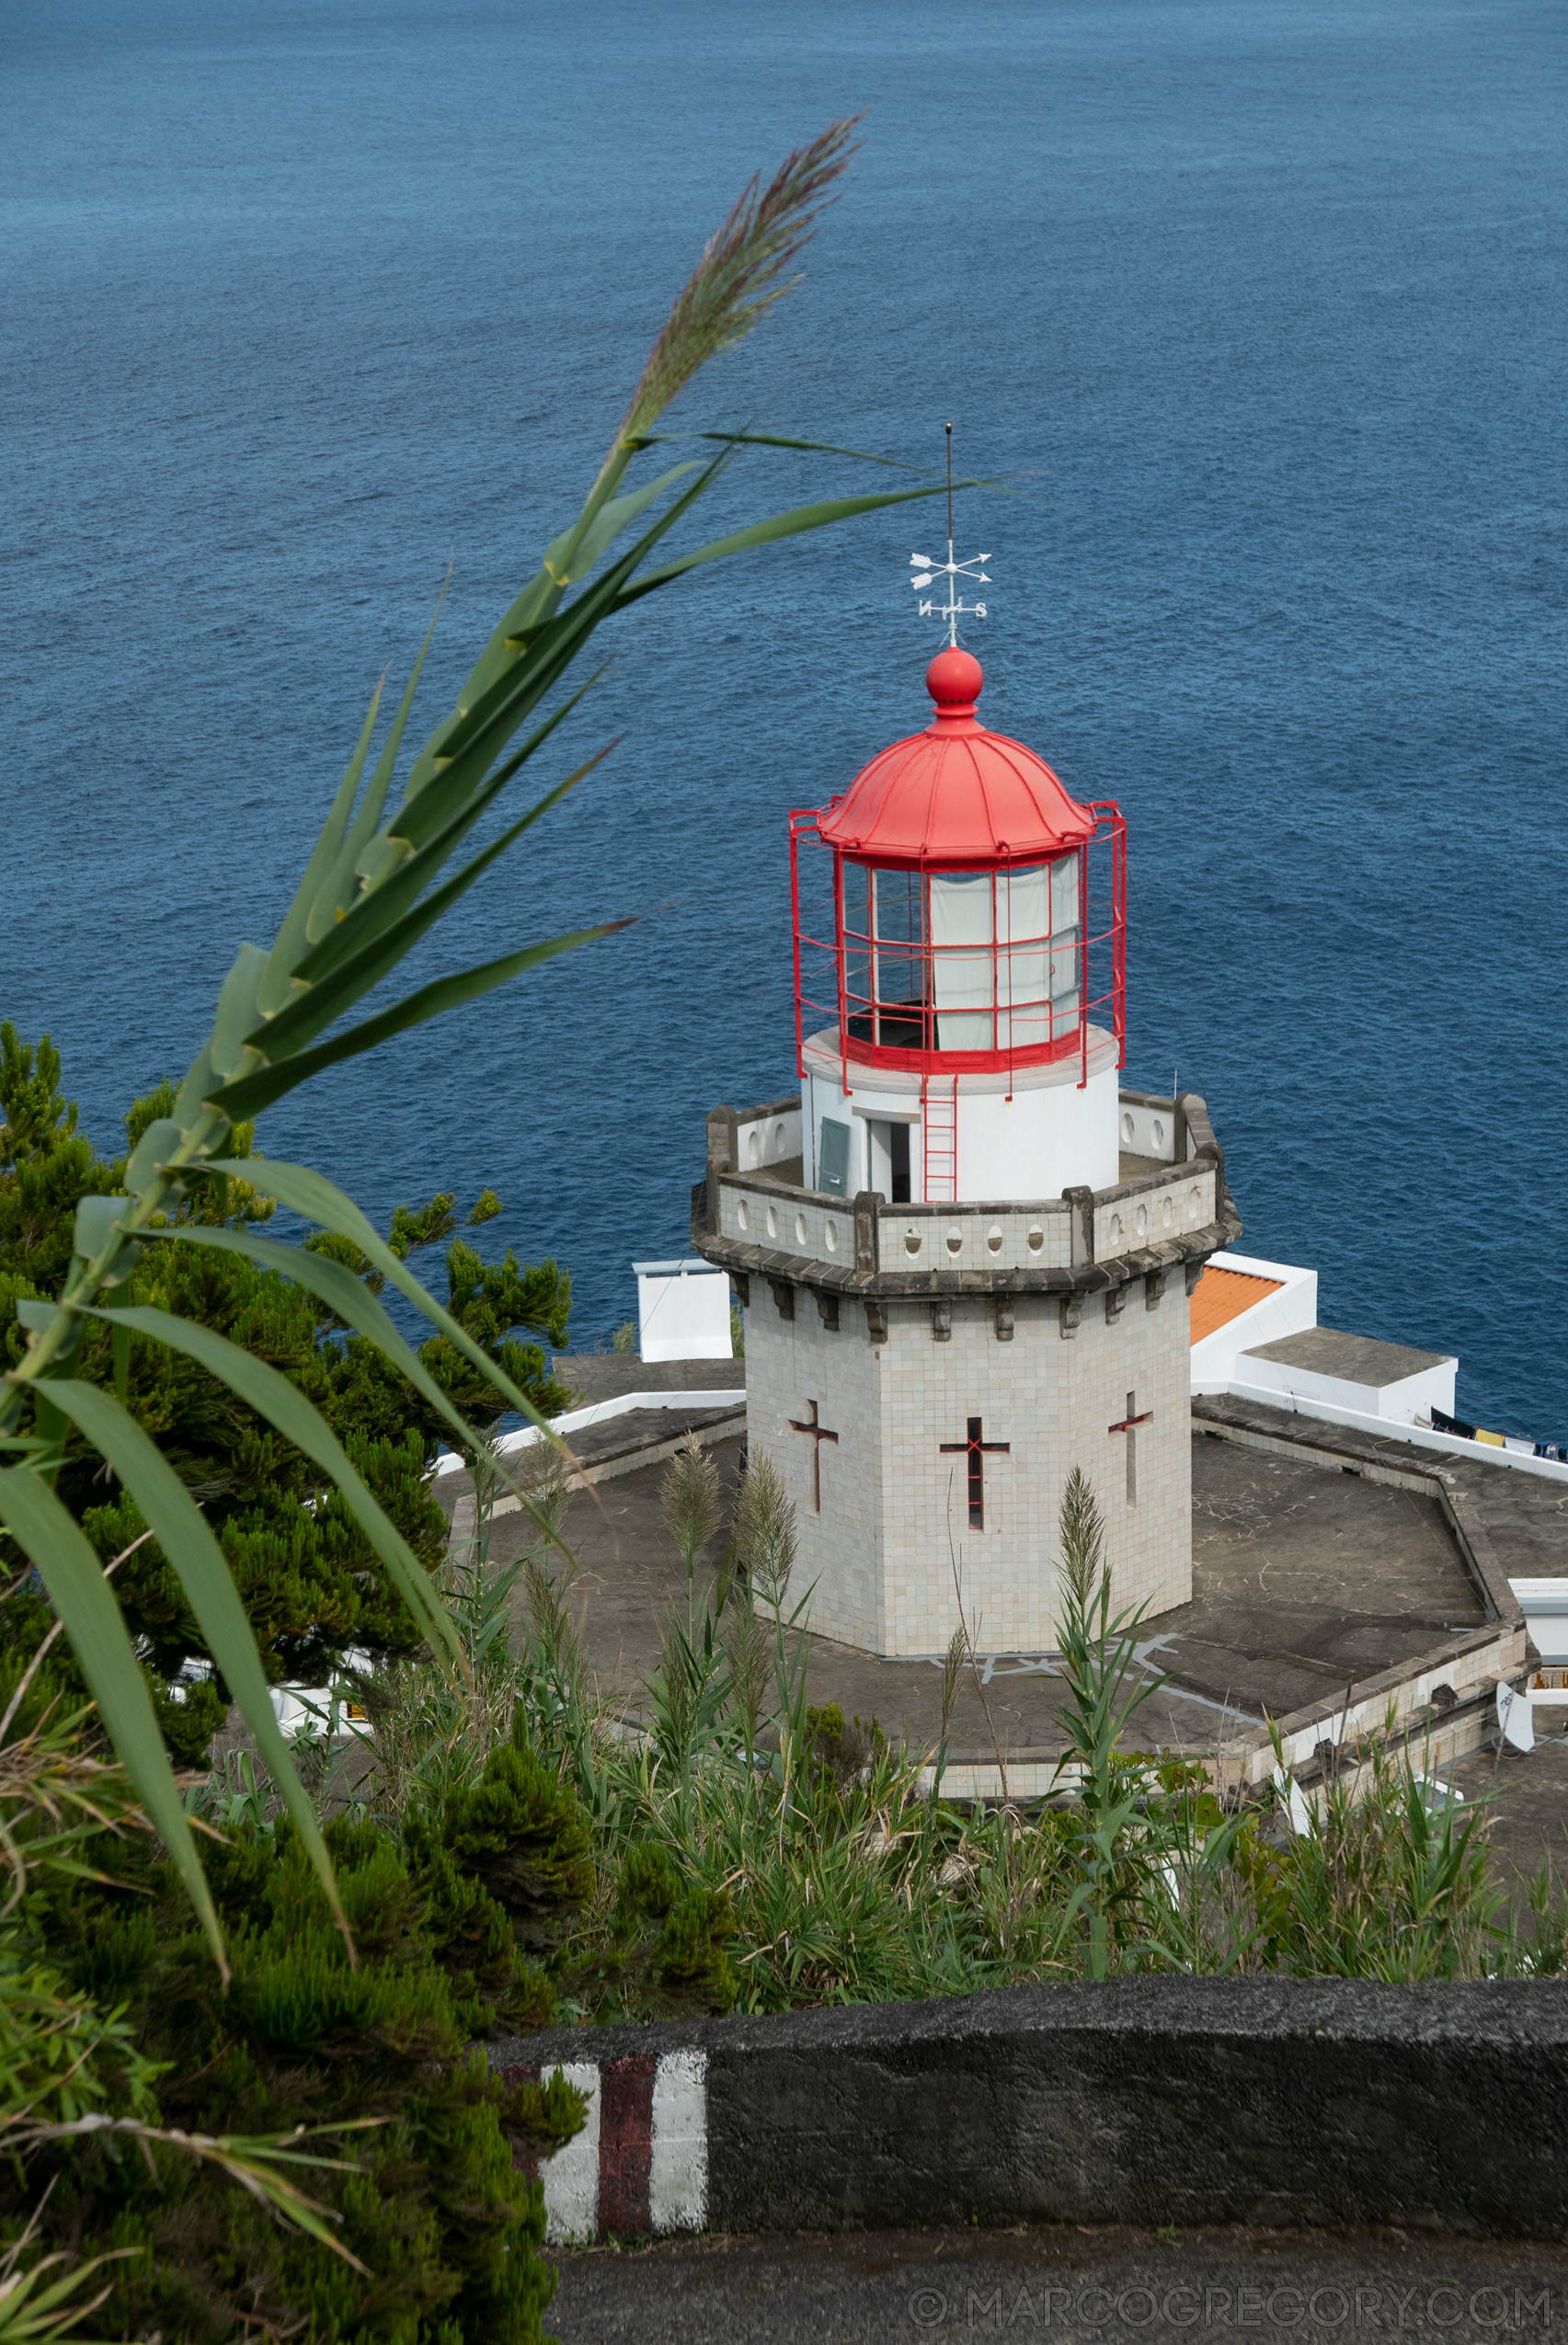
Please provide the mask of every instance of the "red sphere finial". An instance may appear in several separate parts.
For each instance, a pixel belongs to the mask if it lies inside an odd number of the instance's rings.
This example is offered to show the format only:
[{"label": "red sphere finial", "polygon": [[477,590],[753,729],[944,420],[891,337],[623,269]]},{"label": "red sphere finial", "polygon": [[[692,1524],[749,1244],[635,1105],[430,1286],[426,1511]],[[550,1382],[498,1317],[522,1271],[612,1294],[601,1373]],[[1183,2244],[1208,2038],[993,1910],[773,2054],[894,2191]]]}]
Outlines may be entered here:
[{"label": "red sphere finial", "polygon": [[970,653],[951,645],[940,652],[931,662],[926,672],[926,687],[936,705],[937,721],[974,719],[976,704],[984,681],[982,666]]}]

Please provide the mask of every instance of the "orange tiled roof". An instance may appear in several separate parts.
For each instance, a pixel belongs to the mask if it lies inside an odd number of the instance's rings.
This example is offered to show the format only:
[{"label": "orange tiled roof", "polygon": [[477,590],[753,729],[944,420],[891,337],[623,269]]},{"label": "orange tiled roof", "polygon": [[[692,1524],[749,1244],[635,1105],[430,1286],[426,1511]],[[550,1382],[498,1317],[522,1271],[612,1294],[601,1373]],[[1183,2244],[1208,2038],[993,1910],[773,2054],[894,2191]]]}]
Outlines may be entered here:
[{"label": "orange tiled roof", "polygon": [[1191,1340],[1194,1344],[1225,1325],[1268,1294],[1278,1290],[1284,1282],[1209,1265],[1205,1268],[1191,1301]]}]

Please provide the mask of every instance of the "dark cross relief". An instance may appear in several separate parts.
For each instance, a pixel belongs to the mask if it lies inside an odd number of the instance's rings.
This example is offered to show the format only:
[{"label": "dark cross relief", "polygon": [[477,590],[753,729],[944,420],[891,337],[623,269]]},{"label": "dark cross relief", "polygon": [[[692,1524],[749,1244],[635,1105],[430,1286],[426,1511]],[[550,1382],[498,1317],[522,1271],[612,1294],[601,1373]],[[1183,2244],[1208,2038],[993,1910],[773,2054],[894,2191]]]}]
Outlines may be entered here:
[{"label": "dark cross relief", "polygon": [[821,1513],[820,1458],[822,1442],[827,1441],[837,1446],[840,1437],[838,1434],[820,1425],[818,1405],[816,1400],[808,1400],[807,1405],[810,1412],[810,1422],[789,1420],[791,1429],[814,1436],[813,1463],[813,1499],[814,1512]]},{"label": "dark cross relief", "polygon": [[1108,1427],[1109,1434],[1123,1433],[1127,1437],[1127,1504],[1135,1506],[1137,1499],[1136,1426],[1150,1420],[1152,1411],[1137,1412],[1136,1393],[1130,1390],[1127,1396],[1127,1413],[1125,1418]]},{"label": "dark cross relief", "polygon": [[967,1419],[967,1437],[965,1442],[939,1445],[944,1453],[967,1454],[967,1493],[969,1527],[984,1528],[983,1455],[989,1453],[1010,1454],[1010,1444],[1006,1442],[985,1441],[982,1437],[982,1421],[979,1416]]}]

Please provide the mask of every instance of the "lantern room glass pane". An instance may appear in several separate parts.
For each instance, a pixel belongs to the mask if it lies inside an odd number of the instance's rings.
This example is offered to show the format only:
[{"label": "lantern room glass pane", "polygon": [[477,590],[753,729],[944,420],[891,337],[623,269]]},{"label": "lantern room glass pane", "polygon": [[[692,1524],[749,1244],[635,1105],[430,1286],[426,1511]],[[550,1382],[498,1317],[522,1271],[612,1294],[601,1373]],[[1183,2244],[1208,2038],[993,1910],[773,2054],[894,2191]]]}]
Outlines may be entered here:
[{"label": "lantern room glass pane", "polygon": [[930,885],[933,999],[936,1010],[936,1047],[940,1050],[991,1050],[995,1046],[996,958],[994,945],[993,875],[990,873],[932,875]]},{"label": "lantern room glass pane", "polygon": [[963,873],[871,868],[844,858],[841,865],[842,984],[849,1037],[895,1050],[953,1052],[1036,1052],[1075,1035],[1081,1015],[1083,946],[1080,854],[1072,852],[1046,863]]},{"label": "lantern room glass pane", "polygon": [[921,873],[881,869],[872,873],[875,956],[876,1041],[886,1047],[918,1049],[927,1047],[925,1030],[926,982],[923,886]]}]

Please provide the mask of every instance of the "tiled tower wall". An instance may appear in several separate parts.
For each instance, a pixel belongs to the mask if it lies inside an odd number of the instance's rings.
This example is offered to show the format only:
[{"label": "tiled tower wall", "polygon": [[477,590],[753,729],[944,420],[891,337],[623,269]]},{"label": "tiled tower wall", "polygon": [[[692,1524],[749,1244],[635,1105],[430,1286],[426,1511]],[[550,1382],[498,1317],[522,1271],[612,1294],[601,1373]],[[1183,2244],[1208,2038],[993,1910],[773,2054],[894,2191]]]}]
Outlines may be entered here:
[{"label": "tiled tower wall", "polygon": [[[768,1285],[754,1281],[746,1333],[748,1449],[771,1455],[797,1509],[798,1559],[786,1602],[790,1608],[815,1581],[809,1622],[817,1632],[869,1651],[885,1652],[882,1577],[884,1492],[881,1364],[867,1336],[864,1309],[845,1300],[839,1332],[824,1328],[812,1293],[795,1290],[794,1321],[782,1319]],[[818,1423],[839,1436],[836,1444],[801,1434],[790,1423],[810,1421],[815,1401]],[[820,1447],[821,1514],[814,1511],[813,1447]]]},{"label": "tiled tower wall", "polygon": [[[770,1289],[759,1282],[748,1322],[749,1437],[773,1457],[797,1505],[800,1535],[795,1596],[816,1580],[810,1621],[818,1632],[875,1652],[930,1654],[942,1651],[956,1626],[955,1553],[971,1635],[981,1651],[1040,1651],[1054,1644],[1058,1516],[1067,1474],[1075,1462],[1089,1475],[1102,1506],[1116,1606],[1145,1602],[1156,1612],[1191,1599],[1189,1307],[1180,1279],[1171,1279],[1156,1310],[1146,1310],[1142,1280],[1130,1284],[1120,1316],[1107,1322],[1101,1298],[1087,1298],[1074,1336],[1064,1340],[1054,1298],[1016,1298],[1013,1340],[1000,1341],[987,1298],[953,1298],[950,1339],[933,1340],[929,1305],[889,1301],[887,1340],[869,1343],[860,1305],[844,1299],[839,1333],[823,1328],[813,1295],[797,1289],[794,1321],[782,1320]],[[966,1442],[969,1418],[980,1418],[983,1440],[1009,1445],[983,1455],[984,1527],[969,1526],[967,1455],[939,1445]],[[812,1437],[791,1427],[810,1419],[815,1400],[818,1422],[840,1436],[821,1447],[821,1512],[813,1509]],[[1127,1434],[1109,1430],[1128,1416],[1127,1395],[1134,1394],[1137,1503],[1127,1503]]]}]

